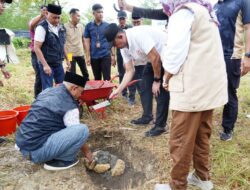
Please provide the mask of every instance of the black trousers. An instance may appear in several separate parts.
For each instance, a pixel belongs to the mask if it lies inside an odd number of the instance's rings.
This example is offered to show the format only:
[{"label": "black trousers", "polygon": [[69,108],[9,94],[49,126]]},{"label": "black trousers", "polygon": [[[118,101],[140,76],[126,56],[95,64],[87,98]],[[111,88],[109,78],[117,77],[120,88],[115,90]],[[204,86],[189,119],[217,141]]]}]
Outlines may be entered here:
[{"label": "black trousers", "polygon": [[36,98],[38,95],[42,90],[42,85],[40,73],[39,65],[37,57],[35,53],[36,52],[31,52],[31,58],[32,66],[35,72],[35,76],[34,91],[34,97]]},{"label": "black trousers", "polygon": [[95,59],[91,59],[91,65],[93,73],[95,80],[102,80],[102,76],[103,78],[103,80],[110,80],[111,78],[111,56],[106,56],[106,57]]},{"label": "black trousers", "polygon": [[[152,104],[153,98],[152,87],[154,80],[154,76],[153,69],[151,63],[147,63],[147,65],[146,65],[143,73],[141,86],[141,90],[140,94],[143,111],[142,117],[146,119],[152,119]],[[156,112],[155,127],[164,128],[166,125],[168,115],[169,107],[169,103],[170,97],[169,92],[165,91],[162,86],[162,83],[160,86],[160,93],[156,98],[157,105]],[[162,67],[162,77],[164,73],[164,70]]]},{"label": "black trousers", "polygon": [[70,72],[75,73],[76,73],[76,63],[77,63],[81,71],[82,75],[86,77],[89,81],[89,76],[85,61],[84,56],[73,56],[71,63],[71,67]]},{"label": "black trousers", "polygon": [[237,90],[239,86],[240,82],[240,78],[241,70],[240,71],[241,63],[241,59],[227,59],[225,58],[227,74],[228,82],[228,98],[229,98],[228,102],[224,107],[223,111],[222,126],[224,130],[224,132],[228,133],[232,131],[233,131],[235,123],[237,119],[238,113],[238,103]]}]

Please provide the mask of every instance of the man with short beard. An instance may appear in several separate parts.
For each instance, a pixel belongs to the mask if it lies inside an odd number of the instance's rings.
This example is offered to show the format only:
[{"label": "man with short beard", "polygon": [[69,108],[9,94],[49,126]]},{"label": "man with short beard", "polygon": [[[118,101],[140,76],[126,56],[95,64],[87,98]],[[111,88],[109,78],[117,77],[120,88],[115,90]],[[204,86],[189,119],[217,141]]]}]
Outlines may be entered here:
[{"label": "man with short beard", "polygon": [[66,37],[66,32],[64,27],[60,23],[61,16],[62,10],[61,6],[54,5],[49,3],[48,7],[48,11],[46,14],[46,20],[39,24],[35,31],[35,52],[39,61],[39,66],[42,83],[42,89],[45,90],[46,88],[53,87],[53,78],[56,84],[62,83],[64,78],[64,71],[62,63],[65,57],[66,61],[67,59],[67,64],[70,65],[67,58],[64,48]]}]

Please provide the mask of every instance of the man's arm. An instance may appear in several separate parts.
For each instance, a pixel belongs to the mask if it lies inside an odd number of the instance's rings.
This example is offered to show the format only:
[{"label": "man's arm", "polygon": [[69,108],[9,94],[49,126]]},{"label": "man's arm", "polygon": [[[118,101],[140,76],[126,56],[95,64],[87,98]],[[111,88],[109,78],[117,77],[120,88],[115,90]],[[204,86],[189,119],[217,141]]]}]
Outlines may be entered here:
[{"label": "man's arm", "polygon": [[41,14],[41,15],[36,16],[35,18],[30,21],[29,25],[29,29],[33,31],[35,28],[39,23],[39,22],[45,18],[45,16]]},{"label": "man's arm", "polygon": [[154,74],[154,78],[160,79],[161,77],[161,63],[160,56],[156,49],[157,48],[153,48],[147,55],[147,56],[151,63],[153,68]]},{"label": "man's arm", "polygon": [[125,73],[122,81],[116,90],[112,92],[109,98],[111,99],[119,95],[132,79],[134,75],[135,71],[135,70],[132,60],[128,62],[129,63],[124,64],[125,69]]},{"label": "man's arm", "polygon": [[41,42],[35,41],[34,45],[34,49],[38,59],[41,63],[43,66],[44,72],[48,75],[50,76],[52,72],[50,67],[45,59],[43,54],[41,50],[41,49],[43,42]]},{"label": "man's arm", "polygon": [[67,70],[70,70],[71,66],[71,65],[70,61],[68,57],[68,53],[66,49],[66,44],[64,47],[64,55],[66,62],[67,66]]},{"label": "man's arm", "polygon": [[151,63],[153,68],[154,76],[154,80],[152,88],[152,91],[155,96],[158,96],[160,94],[160,90],[161,80],[160,82],[161,76],[161,67],[160,56],[159,54],[155,48],[156,47],[152,48],[150,52],[147,55],[147,56]]},{"label": "man's arm", "polygon": [[159,20],[168,20],[168,16],[163,12],[163,9],[147,9],[143,8],[135,7],[134,6],[127,3],[126,2],[125,0],[118,0],[118,4],[121,9],[126,10],[144,18]]},{"label": "man's arm", "polygon": [[113,47],[111,49],[111,65],[115,67],[116,63],[115,54],[115,49],[117,48]]},{"label": "man's arm", "polygon": [[85,47],[86,53],[86,61],[87,65],[90,65],[91,61],[90,52],[90,38],[84,38]]},{"label": "man's arm", "polygon": [[[245,30],[245,36],[246,34],[245,39],[246,39],[245,52],[250,52],[250,24],[247,24],[244,26]],[[242,76],[243,76],[249,72],[250,72],[250,58],[246,57],[245,55],[242,63]]]}]

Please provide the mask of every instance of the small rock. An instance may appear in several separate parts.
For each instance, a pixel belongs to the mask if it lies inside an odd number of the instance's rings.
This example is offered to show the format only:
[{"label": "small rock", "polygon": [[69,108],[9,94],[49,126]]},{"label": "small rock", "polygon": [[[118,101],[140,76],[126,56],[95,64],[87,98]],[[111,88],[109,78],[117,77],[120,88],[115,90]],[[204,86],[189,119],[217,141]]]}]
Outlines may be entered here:
[{"label": "small rock", "polygon": [[97,164],[94,169],[95,172],[99,173],[103,173],[109,170],[110,168],[110,164]]},{"label": "small rock", "polygon": [[118,159],[115,166],[111,171],[111,174],[114,178],[114,176],[118,176],[123,174],[125,169],[125,162],[119,159]]}]

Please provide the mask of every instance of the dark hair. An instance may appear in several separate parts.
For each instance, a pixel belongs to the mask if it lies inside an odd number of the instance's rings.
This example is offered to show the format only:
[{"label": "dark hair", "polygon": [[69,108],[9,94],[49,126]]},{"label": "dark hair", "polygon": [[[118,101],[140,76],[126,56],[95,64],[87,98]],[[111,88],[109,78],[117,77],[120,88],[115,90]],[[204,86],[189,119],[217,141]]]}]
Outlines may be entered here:
[{"label": "dark hair", "polygon": [[70,14],[77,14],[75,13],[79,11],[80,10],[76,8],[72,8],[69,13]]},{"label": "dark hair", "polygon": [[40,9],[46,8],[47,10],[47,6],[46,5],[42,5],[41,4]]},{"label": "dark hair", "polygon": [[92,11],[96,11],[100,9],[103,9],[103,6],[100,4],[94,4],[92,7]]}]

